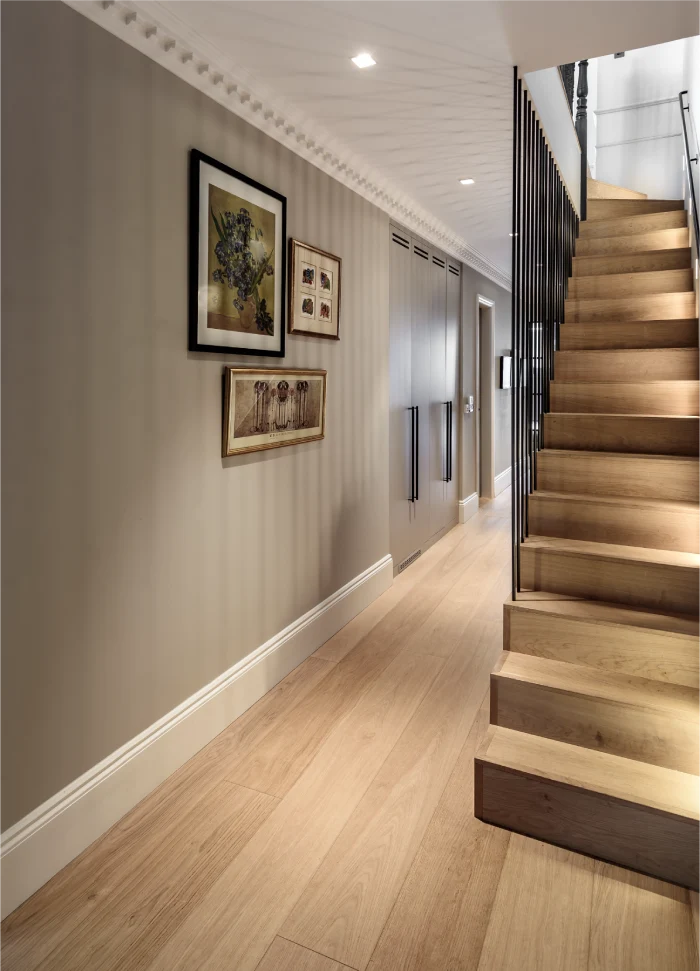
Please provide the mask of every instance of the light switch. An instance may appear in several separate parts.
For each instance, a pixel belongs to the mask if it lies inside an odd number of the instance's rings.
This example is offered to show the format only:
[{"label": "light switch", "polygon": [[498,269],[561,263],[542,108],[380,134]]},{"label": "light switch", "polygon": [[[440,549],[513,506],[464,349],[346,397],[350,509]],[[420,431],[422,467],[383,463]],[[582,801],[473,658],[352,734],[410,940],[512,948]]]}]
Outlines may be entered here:
[{"label": "light switch", "polygon": [[474,410],[474,396],[469,396],[466,400],[464,404],[464,414],[471,414]]}]

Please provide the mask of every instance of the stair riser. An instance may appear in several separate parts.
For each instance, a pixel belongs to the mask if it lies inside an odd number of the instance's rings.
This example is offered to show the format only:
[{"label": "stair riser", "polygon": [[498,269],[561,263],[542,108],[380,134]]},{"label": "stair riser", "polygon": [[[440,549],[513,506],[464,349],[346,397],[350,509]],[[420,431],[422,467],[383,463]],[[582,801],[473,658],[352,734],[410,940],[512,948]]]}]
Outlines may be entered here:
[{"label": "stair riser", "polygon": [[686,225],[682,227],[629,235],[613,236],[587,239],[579,238],[576,242],[576,257],[623,255],[667,249],[689,248],[689,231]]},{"label": "stair riser", "polygon": [[691,248],[678,248],[614,256],[584,257],[576,256],[573,261],[572,273],[574,280],[582,280],[593,276],[631,274],[691,268]]},{"label": "stair riser", "polygon": [[567,492],[649,499],[654,498],[697,502],[700,486],[699,464],[697,460],[670,458],[583,452],[563,453],[544,449],[537,454],[537,484],[539,489],[555,492]]},{"label": "stair riser", "polygon": [[593,199],[588,201],[586,217],[588,221],[594,221],[641,215],[679,211],[683,211],[683,200],[653,200],[607,199],[603,200]]},{"label": "stair riser", "polygon": [[698,347],[698,322],[694,319],[677,321],[619,322],[565,324],[560,327],[560,346],[562,350],[574,350],[666,348]]},{"label": "stair riser", "polygon": [[698,416],[699,407],[697,382],[651,382],[647,384],[624,384],[620,382],[611,382],[602,384],[586,383],[563,383],[555,380],[550,386],[551,411],[564,413],[624,415]]},{"label": "stair riser", "polygon": [[646,417],[582,414],[550,414],[544,416],[544,448],[555,449],[633,453],[638,454],[698,456],[698,421],[694,419],[681,419],[670,417],[650,418]]},{"label": "stair riser", "polygon": [[614,349],[607,351],[555,351],[555,381],[590,382],[620,381],[624,382],[697,380],[700,374],[698,349],[693,348],[673,348],[665,350],[622,350]]},{"label": "stair riser", "polygon": [[[687,215],[683,209],[674,211],[628,216],[619,216],[614,218],[585,221],[580,224],[580,234],[579,239],[586,239],[645,235],[663,230],[687,228]],[[576,255],[583,255],[579,250],[577,244]]]},{"label": "stair riser", "polygon": [[653,294],[639,297],[584,299],[566,299],[565,304],[565,323],[601,322],[659,320],[685,320],[695,318],[697,311],[695,294],[691,292],[685,293]]},{"label": "stair riser", "polygon": [[681,511],[670,508],[659,510],[596,503],[595,499],[587,501],[565,500],[543,497],[533,494],[528,499],[529,526],[531,533],[537,535],[657,549],[696,553],[700,551],[698,536],[700,521],[698,509]]},{"label": "stair riser", "polygon": [[558,690],[547,685],[491,674],[491,724],[497,725],[571,744],[684,772],[697,773],[698,757],[697,724],[691,721],[679,721],[675,713],[668,713],[644,707],[623,706],[607,699]]},{"label": "stair riser", "polygon": [[664,612],[695,613],[698,609],[698,570],[691,567],[616,559],[578,552],[533,548],[523,544],[520,551],[522,589],[543,590],[582,598],[649,608],[653,611]]},{"label": "stair riser", "polygon": [[697,638],[620,624],[607,624],[518,608],[516,604],[504,604],[504,649],[529,655],[597,668],[615,674],[622,674],[682,685],[697,689],[700,684]]},{"label": "stair riser", "polygon": [[586,854],[697,890],[699,845],[697,821],[662,813],[602,794],[505,768],[477,759],[475,763],[475,815],[483,821]]},{"label": "stair riser", "polygon": [[613,298],[675,292],[687,292],[693,289],[692,271],[688,268],[648,272],[634,272],[609,275],[574,277],[570,279],[567,296],[572,299]]}]

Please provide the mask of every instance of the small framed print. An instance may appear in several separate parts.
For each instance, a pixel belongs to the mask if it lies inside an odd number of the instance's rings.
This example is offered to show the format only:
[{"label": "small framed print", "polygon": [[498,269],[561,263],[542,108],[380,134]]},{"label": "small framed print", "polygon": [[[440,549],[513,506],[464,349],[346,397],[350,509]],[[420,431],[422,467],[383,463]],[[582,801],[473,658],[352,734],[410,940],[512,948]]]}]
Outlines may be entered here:
[{"label": "small framed print", "polygon": [[325,435],[326,370],[274,369],[261,369],[241,367],[226,367],[224,373],[224,400],[222,456],[228,457],[244,453],[323,439]]},{"label": "small framed print", "polygon": [[341,273],[341,258],[295,239],[290,239],[289,333],[339,340]]},{"label": "small framed print", "polygon": [[285,356],[286,197],[194,149],[190,153],[189,327],[189,350],[274,356]]},{"label": "small framed print", "polygon": [[303,290],[316,290],[316,281],[317,267],[311,264],[302,263],[300,270],[300,285]]}]

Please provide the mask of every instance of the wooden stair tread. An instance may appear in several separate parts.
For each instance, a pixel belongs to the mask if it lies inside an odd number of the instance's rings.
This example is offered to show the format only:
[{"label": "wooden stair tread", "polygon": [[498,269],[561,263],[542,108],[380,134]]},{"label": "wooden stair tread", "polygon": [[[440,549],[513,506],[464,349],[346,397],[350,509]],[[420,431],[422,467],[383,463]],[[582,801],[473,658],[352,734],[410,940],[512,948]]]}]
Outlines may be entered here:
[{"label": "wooden stair tread", "polygon": [[673,210],[665,210],[661,212],[626,215],[617,215],[610,218],[589,220],[583,221],[580,225],[580,239],[591,240],[589,239],[642,235],[646,235],[661,230],[687,228],[687,214],[683,208]]},{"label": "wooden stair tread", "polygon": [[673,347],[697,347],[699,342],[698,337],[698,319],[683,319],[638,321],[634,320],[616,321],[599,321],[562,324],[560,328],[560,350],[631,349],[655,349]]},{"label": "wooden stair tread", "polygon": [[576,493],[537,489],[532,495],[542,498],[558,500],[567,502],[571,501],[589,503],[595,505],[604,505],[653,510],[670,511],[677,510],[691,512],[699,512],[698,502],[657,498],[653,498],[609,496],[604,494]]},{"label": "wooden stair tread", "polygon": [[550,385],[550,405],[554,413],[638,416],[673,417],[697,417],[700,410],[700,383],[696,380],[629,382],[610,380],[594,381],[576,378],[575,380],[565,378],[552,381]]},{"label": "wooden stair tread", "polygon": [[569,279],[568,297],[574,299],[599,298],[610,296],[634,296],[649,293],[689,292],[693,290],[693,276],[691,268],[687,266],[682,268],[641,270],[632,272],[602,273],[586,275],[574,275]]},{"label": "wooden stair tread", "polygon": [[501,661],[493,672],[493,676],[524,681],[553,689],[560,693],[594,697],[628,707],[661,710],[685,722],[698,723],[698,690],[689,687],[625,674],[615,673],[577,664],[504,650]]},{"label": "wooden stair tread", "polygon": [[700,777],[670,769],[566,743],[497,726],[490,726],[476,757],[476,762],[496,764],[505,769],[555,781],[564,785],[596,792],[614,799],[638,805],[663,814],[677,816],[693,821],[699,820]]},{"label": "wooden stair tread", "polygon": [[657,613],[632,606],[606,603],[602,601],[593,601],[576,598],[569,598],[562,594],[549,594],[545,591],[537,591],[537,598],[519,596],[517,600],[508,603],[509,609],[520,609],[533,612],[585,620],[597,624],[658,631],[681,637],[695,639],[700,636],[700,621],[695,616],[673,613]]},{"label": "wooden stair tread", "polygon": [[602,255],[577,255],[573,257],[572,272],[572,279],[576,279],[607,275],[631,274],[680,268],[692,268],[691,259],[691,248],[686,245],[656,250],[643,250],[636,252]]},{"label": "wooden stair tread", "polygon": [[639,215],[645,215],[683,210],[684,206],[683,200],[644,199],[597,199],[593,198],[587,208],[587,222],[596,222],[600,220]]},{"label": "wooden stair tread", "polygon": [[643,233],[635,232],[626,235],[585,238],[580,237],[576,242],[576,258],[590,256],[616,256],[629,254],[680,248],[689,246],[689,231],[687,225],[656,229],[652,228]]},{"label": "wooden stair tread", "polygon": [[693,318],[697,312],[694,290],[689,291],[656,293],[617,297],[567,297],[565,301],[565,323],[581,323],[589,321],[648,320],[673,320]]},{"label": "wooden stair tread", "polygon": [[700,569],[700,554],[668,550],[629,546],[563,538],[532,535],[527,537],[522,546],[538,550],[550,550],[589,556],[603,557],[609,560],[628,561],[686,568]]}]

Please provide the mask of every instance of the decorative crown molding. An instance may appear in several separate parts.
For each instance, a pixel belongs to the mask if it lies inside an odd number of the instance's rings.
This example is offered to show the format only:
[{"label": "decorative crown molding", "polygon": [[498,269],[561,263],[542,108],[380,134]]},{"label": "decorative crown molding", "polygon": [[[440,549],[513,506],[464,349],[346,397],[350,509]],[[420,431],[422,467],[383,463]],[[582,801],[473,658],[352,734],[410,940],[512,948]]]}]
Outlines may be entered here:
[{"label": "decorative crown molding", "polygon": [[154,0],[129,0],[63,0],[74,10],[102,27],[311,163],[450,255],[507,289],[511,286],[510,275],[477,251],[460,236],[356,156],[332,136],[271,92],[266,91],[260,81],[251,77],[182,21],[172,9]]}]

